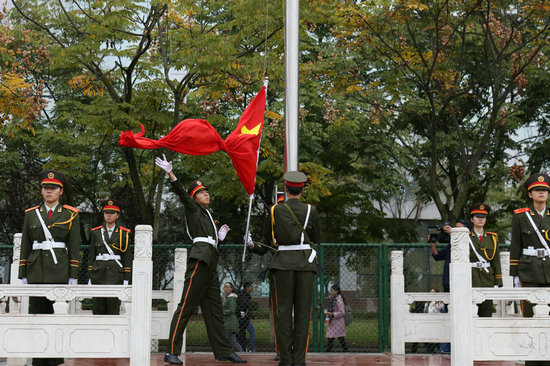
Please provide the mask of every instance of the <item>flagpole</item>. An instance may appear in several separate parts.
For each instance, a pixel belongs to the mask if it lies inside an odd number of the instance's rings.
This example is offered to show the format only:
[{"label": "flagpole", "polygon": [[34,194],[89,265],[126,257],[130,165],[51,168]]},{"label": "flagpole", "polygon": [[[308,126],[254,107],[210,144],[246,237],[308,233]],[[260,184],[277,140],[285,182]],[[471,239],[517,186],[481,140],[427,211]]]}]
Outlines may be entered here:
[{"label": "flagpole", "polygon": [[244,239],[244,244],[242,257],[242,261],[244,264],[245,260],[247,245],[247,240],[249,232],[251,213],[252,204],[254,196],[253,194],[249,196],[249,201],[248,214],[246,223],[246,227]]},{"label": "flagpole", "polygon": [[299,106],[299,16],[300,0],[286,0],[285,5],[285,171],[293,171],[298,170],[298,128]]},{"label": "flagpole", "polygon": [[[252,195],[249,195],[249,203],[248,212],[245,232],[242,259],[243,264],[245,261],[246,254],[246,250],[248,245],[247,240],[249,232],[250,224],[251,213],[252,203],[254,198],[254,194],[250,194]],[[265,90],[266,96],[265,103],[267,107],[267,91],[269,80],[270,79],[266,76],[263,80],[263,86],[267,89]],[[260,138],[260,146],[261,144],[261,136]],[[259,153],[259,146],[258,148],[258,155]],[[259,162],[259,159],[257,159],[257,162]]]}]

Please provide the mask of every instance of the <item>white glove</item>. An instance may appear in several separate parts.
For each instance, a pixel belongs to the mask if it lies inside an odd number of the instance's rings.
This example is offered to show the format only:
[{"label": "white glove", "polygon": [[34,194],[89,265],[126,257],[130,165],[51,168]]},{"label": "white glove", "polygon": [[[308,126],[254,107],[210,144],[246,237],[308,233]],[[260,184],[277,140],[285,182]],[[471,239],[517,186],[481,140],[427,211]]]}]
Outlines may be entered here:
[{"label": "white glove", "polygon": [[499,288],[499,286],[498,285],[494,285],[494,288]]},{"label": "white glove", "polygon": [[90,285],[92,285],[91,279],[89,279],[87,284]]},{"label": "white glove", "polygon": [[169,174],[172,170],[172,162],[167,161],[167,160],[164,154],[163,155],[163,159],[161,159],[158,157],[155,158],[155,164],[165,171],[166,174]]},{"label": "white glove", "polygon": [[77,283],[77,279],[73,278],[69,278],[68,283],[68,285],[76,285]]},{"label": "white glove", "polygon": [[26,277],[25,277],[21,279],[21,282],[23,285],[27,285],[28,284],[27,279]]},{"label": "white glove", "polygon": [[521,287],[521,282],[519,278],[519,276],[514,276],[513,281],[513,287],[516,288],[516,287],[519,288]]},{"label": "white glove", "polygon": [[218,232],[218,239],[221,241],[223,241],[225,238],[227,234],[230,229],[228,225],[225,224],[221,226]]},{"label": "white glove", "polygon": [[250,231],[248,234],[243,237],[243,238],[248,246],[249,246],[251,249],[254,245]]},{"label": "white glove", "polygon": [[125,285],[125,286],[129,284],[129,281],[127,280],[123,280],[123,285]]}]

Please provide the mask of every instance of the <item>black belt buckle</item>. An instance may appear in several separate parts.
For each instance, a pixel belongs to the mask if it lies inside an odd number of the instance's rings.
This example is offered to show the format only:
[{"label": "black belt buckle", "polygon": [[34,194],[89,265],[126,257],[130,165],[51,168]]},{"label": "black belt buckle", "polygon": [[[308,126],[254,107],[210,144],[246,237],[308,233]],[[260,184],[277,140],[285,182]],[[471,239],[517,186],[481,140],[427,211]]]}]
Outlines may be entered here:
[{"label": "black belt buckle", "polygon": [[483,263],[481,262],[476,262],[476,268],[483,268]]},{"label": "black belt buckle", "polygon": [[544,249],[536,249],[537,253],[537,258],[544,258],[546,255],[546,250]]}]

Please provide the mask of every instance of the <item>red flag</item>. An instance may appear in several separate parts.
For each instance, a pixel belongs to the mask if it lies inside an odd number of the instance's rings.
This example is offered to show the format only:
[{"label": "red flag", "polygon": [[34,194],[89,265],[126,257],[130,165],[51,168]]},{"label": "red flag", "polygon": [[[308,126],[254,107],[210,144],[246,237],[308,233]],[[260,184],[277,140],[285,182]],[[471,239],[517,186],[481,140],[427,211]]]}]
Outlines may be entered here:
[{"label": "red flag", "polygon": [[198,119],[187,119],[182,121],[165,136],[158,140],[154,140],[143,137],[145,130],[143,125],[140,125],[142,131],[134,135],[133,131],[129,130],[121,133],[119,141],[120,146],[144,149],[155,149],[164,147],[177,152],[190,155],[206,155],[217,151],[222,148],[223,141],[215,129],[206,120]]},{"label": "red flag", "polygon": [[258,161],[258,155],[264,119],[266,92],[265,85],[244,111],[235,130],[223,141],[215,129],[207,121],[200,119],[188,119],[181,122],[165,136],[158,140],[154,140],[143,137],[145,133],[144,125],[140,125],[142,131],[134,135],[132,130],[122,132],[119,141],[120,146],[144,149],[155,149],[163,147],[180,153],[192,155],[205,155],[221,150],[227,152],[247,193],[251,196],[254,191],[255,179]]},{"label": "red flag", "polygon": [[253,195],[257,169],[259,149],[263,127],[266,95],[266,87],[264,86],[244,111],[235,130],[229,135],[223,143],[222,149],[228,153],[231,159],[239,177],[245,189],[249,195]]}]

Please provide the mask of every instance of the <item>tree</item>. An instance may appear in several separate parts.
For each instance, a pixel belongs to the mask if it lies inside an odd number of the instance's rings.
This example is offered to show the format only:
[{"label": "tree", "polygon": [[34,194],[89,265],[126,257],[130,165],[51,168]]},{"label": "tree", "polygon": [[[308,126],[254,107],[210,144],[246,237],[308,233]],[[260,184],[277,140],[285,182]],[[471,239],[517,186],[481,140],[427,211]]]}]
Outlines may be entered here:
[{"label": "tree", "polygon": [[13,137],[15,129],[23,129],[34,132],[33,122],[38,118],[45,103],[42,93],[43,89],[43,80],[36,77],[40,69],[47,62],[48,54],[44,46],[36,46],[29,41],[30,36],[28,31],[23,31],[18,34],[12,27],[11,21],[6,16],[7,10],[4,6],[0,13],[0,134]]},{"label": "tree", "polygon": [[520,108],[529,96],[524,93],[527,83],[541,68],[545,58],[541,51],[549,34],[549,25],[545,17],[548,5],[538,2],[504,1],[478,1],[436,1],[427,3],[420,1],[375,1],[364,3],[349,2],[339,15],[347,21],[332,30],[341,50],[334,69],[343,64],[347,66],[348,73],[338,73],[334,81],[339,90],[357,101],[375,129],[378,143],[419,187],[418,196],[427,195],[435,202],[443,219],[452,221],[464,213],[464,209],[471,200],[483,201],[490,186],[503,183],[507,175],[506,161],[510,158],[508,150],[518,148],[513,138],[518,128],[524,124],[520,117],[524,111]]}]

